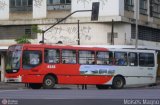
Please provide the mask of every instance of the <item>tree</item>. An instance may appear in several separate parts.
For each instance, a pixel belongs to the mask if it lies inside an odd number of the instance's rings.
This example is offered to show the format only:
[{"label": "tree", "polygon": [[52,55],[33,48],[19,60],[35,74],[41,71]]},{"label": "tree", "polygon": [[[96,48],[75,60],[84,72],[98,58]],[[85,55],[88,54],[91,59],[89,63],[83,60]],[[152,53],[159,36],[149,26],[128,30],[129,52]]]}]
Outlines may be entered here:
[{"label": "tree", "polygon": [[[19,44],[30,43],[32,43],[30,41],[30,37],[27,35],[23,35],[25,36],[22,36],[14,40]],[[42,30],[37,27],[39,26],[35,25],[32,25],[31,28],[31,33],[37,34],[38,33],[42,33]]]},{"label": "tree", "polygon": [[29,39],[31,38],[27,35],[23,35],[25,36],[22,36],[14,40],[19,44],[30,43],[31,43]]},{"label": "tree", "polygon": [[42,33],[43,30],[39,29],[37,25],[32,25],[32,32],[35,33]]}]

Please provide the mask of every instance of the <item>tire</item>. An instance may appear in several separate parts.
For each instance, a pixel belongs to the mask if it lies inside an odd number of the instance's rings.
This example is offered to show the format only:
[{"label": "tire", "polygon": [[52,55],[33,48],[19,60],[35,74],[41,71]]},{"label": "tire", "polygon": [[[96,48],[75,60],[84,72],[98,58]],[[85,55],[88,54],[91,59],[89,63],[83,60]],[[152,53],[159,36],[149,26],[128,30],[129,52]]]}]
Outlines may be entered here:
[{"label": "tire", "polygon": [[118,76],[114,78],[112,84],[111,88],[114,89],[122,89],[124,87],[125,81],[123,77],[119,76]]},{"label": "tire", "polygon": [[46,89],[53,89],[55,87],[56,81],[56,80],[53,76],[49,75],[45,77],[43,83],[43,88]]},{"label": "tire", "polygon": [[107,89],[111,86],[108,85],[96,85],[97,89]]},{"label": "tire", "polygon": [[42,84],[32,83],[30,83],[29,86],[30,88],[35,89],[40,89],[42,86]]}]

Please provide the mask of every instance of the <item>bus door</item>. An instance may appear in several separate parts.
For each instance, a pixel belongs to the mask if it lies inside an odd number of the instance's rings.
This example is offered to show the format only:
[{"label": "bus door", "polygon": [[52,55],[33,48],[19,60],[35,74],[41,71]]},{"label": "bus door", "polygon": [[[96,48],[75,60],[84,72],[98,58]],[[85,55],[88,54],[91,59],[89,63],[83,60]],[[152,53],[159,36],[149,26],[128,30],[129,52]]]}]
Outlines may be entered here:
[{"label": "bus door", "polygon": [[139,82],[142,83],[151,83],[155,82],[156,77],[157,65],[156,57],[155,53],[145,52],[141,52],[143,53],[139,53],[139,75],[137,76],[140,76],[139,79],[140,77]]}]

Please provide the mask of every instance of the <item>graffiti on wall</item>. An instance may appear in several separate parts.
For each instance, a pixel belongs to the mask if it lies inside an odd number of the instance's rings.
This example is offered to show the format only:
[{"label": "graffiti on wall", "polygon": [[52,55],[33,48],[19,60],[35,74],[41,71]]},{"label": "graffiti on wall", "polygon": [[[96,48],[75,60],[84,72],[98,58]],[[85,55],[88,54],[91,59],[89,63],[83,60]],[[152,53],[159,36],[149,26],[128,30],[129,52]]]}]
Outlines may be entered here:
[{"label": "graffiti on wall", "polygon": [[91,0],[77,0],[77,4],[82,3],[83,3],[84,7],[86,7],[86,2],[88,5],[90,1],[91,3]]},{"label": "graffiti on wall", "polygon": [[[64,42],[62,43],[71,44],[77,44],[78,34],[78,30],[77,26],[71,26],[65,27],[60,26],[50,29],[47,33],[46,31],[45,38],[46,42],[50,42],[52,41],[54,43],[60,41]],[[92,40],[91,34],[90,33],[92,30],[93,29],[89,26],[81,26],[79,30],[80,34],[80,39],[83,39],[83,41],[88,41]],[[47,28],[46,26],[45,29]]]},{"label": "graffiti on wall", "polygon": [[42,4],[43,0],[34,0],[35,3],[34,6],[39,8],[40,6],[41,8]]},{"label": "graffiti on wall", "polygon": [[108,0],[98,0],[101,4],[102,10],[106,4]]},{"label": "graffiti on wall", "polygon": [[[88,4],[93,0],[77,0],[77,4],[82,3],[83,3],[83,4],[85,8],[87,3]],[[102,10],[103,8],[106,4],[108,0],[98,0],[98,2],[100,2],[101,4]]]},{"label": "graffiti on wall", "polygon": [[7,5],[5,1],[3,0],[1,0],[0,3],[0,10],[4,10]]}]

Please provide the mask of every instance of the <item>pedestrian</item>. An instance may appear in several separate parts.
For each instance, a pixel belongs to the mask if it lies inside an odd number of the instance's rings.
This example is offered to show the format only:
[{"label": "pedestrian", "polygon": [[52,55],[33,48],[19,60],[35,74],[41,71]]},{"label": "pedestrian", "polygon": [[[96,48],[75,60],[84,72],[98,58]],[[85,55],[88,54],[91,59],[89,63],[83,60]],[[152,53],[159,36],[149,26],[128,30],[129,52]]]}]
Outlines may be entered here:
[{"label": "pedestrian", "polygon": [[86,90],[87,89],[87,85],[85,84],[82,85],[82,90]]}]

